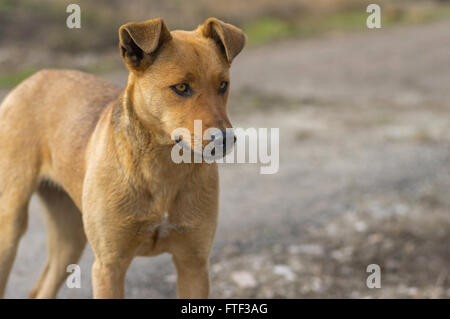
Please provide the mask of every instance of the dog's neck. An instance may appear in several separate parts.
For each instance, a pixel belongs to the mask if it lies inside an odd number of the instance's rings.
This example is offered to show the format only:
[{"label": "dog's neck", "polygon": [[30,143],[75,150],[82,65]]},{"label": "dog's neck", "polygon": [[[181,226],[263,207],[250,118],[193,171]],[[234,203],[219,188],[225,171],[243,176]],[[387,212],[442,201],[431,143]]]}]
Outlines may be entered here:
[{"label": "dog's neck", "polygon": [[115,103],[113,107],[111,121],[113,132],[114,144],[120,165],[126,176],[140,176],[141,181],[132,181],[135,183],[142,183],[146,184],[155,178],[167,181],[168,183],[175,182],[179,182],[170,179],[182,179],[193,173],[201,164],[177,164],[172,161],[171,156],[172,144],[162,144],[156,128],[147,127],[141,122],[136,113],[134,108],[135,98],[135,86],[133,81],[129,81],[128,85],[122,94]]}]

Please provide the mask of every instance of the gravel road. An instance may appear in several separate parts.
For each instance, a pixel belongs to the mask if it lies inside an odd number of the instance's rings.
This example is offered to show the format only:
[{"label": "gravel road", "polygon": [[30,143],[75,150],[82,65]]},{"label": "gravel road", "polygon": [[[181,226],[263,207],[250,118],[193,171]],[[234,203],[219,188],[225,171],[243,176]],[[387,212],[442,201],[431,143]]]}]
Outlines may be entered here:
[{"label": "gravel road", "polygon": [[[274,175],[259,175],[260,164],[221,165],[220,221],[212,256],[212,297],[343,297],[378,296],[357,285],[346,291],[338,280],[327,286],[322,284],[334,275],[323,268],[316,276],[320,284],[309,282],[308,271],[330,257],[324,251],[328,242],[338,242],[337,236],[352,234],[354,220],[342,223],[342,218],[366,213],[368,219],[356,224],[358,237],[368,229],[388,229],[383,221],[371,224],[372,218],[389,218],[399,212],[400,216],[422,216],[431,212],[440,216],[440,225],[448,223],[450,178],[450,21],[423,25],[409,26],[303,40],[288,40],[246,50],[235,62],[232,69],[232,96],[230,102],[231,119],[235,127],[257,127],[280,128],[280,170]],[[45,229],[38,201],[34,198],[31,203],[29,228],[22,241],[6,294],[6,298],[25,298],[37,279],[46,259]],[[151,258],[137,258],[130,268],[126,280],[127,298],[175,298],[175,272],[168,255]],[[445,288],[437,294],[424,289],[433,274],[417,283],[416,290],[405,290],[402,275],[390,282],[385,295],[409,297],[412,292],[422,296],[450,296],[450,283],[445,272],[444,279],[436,283]],[[90,266],[93,260],[92,251],[87,248],[80,263],[82,271],[82,289],[61,288],[59,298],[91,298]],[[297,251],[306,251],[319,256],[313,264],[304,264]],[[448,255],[440,259],[436,269],[449,269],[450,259]],[[113,81],[123,84],[125,73],[120,72],[107,76]],[[393,236],[391,241],[402,249],[405,239]],[[331,225],[340,225],[345,234],[328,231]],[[351,253],[346,262],[351,266],[358,263]],[[321,238],[312,234],[312,228],[323,234]],[[439,242],[431,242],[430,254]],[[442,231],[448,239],[449,227]],[[424,240],[432,238],[431,233]]]}]

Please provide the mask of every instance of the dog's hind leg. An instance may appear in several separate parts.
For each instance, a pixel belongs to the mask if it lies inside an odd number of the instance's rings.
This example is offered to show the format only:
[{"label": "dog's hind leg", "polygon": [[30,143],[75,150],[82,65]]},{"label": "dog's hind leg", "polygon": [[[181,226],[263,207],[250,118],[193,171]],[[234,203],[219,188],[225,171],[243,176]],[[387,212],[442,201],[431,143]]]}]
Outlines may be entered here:
[{"label": "dog's hind leg", "polygon": [[28,204],[31,196],[34,190],[35,180],[29,166],[22,170],[12,169],[6,165],[6,158],[0,161],[0,297],[3,297],[8,279],[17,251],[20,239],[25,232],[27,227],[28,217]]},{"label": "dog's hind leg", "polygon": [[0,205],[0,297],[3,297],[8,279],[17,251],[20,238],[25,232],[27,225],[27,221],[28,217],[27,212],[28,201],[23,200],[12,204],[6,197],[8,193],[3,192],[0,199],[1,204]]},{"label": "dog's hind leg", "polygon": [[80,212],[69,196],[61,189],[53,185],[44,182],[38,189],[38,194],[42,201],[46,209],[46,222],[48,229],[48,260],[40,279],[36,285],[30,293],[30,298],[55,298],[60,287],[69,274],[66,270],[68,265],[77,263],[84,249],[86,242],[86,237],[83,229],[82,216]]}]

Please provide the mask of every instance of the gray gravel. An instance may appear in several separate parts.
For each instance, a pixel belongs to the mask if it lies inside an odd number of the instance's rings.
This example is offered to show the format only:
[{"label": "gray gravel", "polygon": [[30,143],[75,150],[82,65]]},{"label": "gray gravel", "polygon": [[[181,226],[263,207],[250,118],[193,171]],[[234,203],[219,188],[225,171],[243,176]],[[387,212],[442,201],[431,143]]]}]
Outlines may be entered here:
[{"label": "gray gravel", "polygon": [[[334,220],[367,206],[372,216],[385,214],[385,204],[423,207],[417,204],[424,199],[437,203],[435,209],[449,213],[448,191],[450,186],[450,89],[450,47],[450,21],[431,24],[324,37],[299,41],[289,40],[247,50],[234,63],[232,73],[231,117],[235,127],[280,127],[280,171],[274,175],[259,175],[259,165],[247,164],[221,166],[221,211],[219,227],[212,255],[212,297],[252,297],[256,296],[305,297],[311,296],[301,290],[282,290],[284,281],[300,286],[308,282],[300,276],[292,275],[292,269],[282,265],[276,267],[274,281],[265,281],[263,287],[256,286],[263,267],[250,267],[245,257],[256,263],[261,260],[268,265],[283,264],[282,253],[275,247],[296,247],[303,244],[314,244],[310,229],[330,226]],[[6,298],[25,298],[37,279],[46,259],[45,233],[38,201],[31,201],[29,229],[22,241],[6,294]],[[130,267],[127,278],[127,298],[175,298],[175,278],[169,255],[151,258],[137,258]],[[94,258],[89,247],[85,252],[80,264],[82,271],[82,289],[61,288],[59,298],[91,298],[90,267]],[[350,297],[351,293],[334,285],[333,297]],[[126,75],[120,72],[107,77],[122,84]],[[331,295],[320,291],[314,297]],[[401,285],[401,276],[398,282],[393,281],[391,285]],[[258,109],[259,101],[266,106]],[[328,239],[334,241],[331,232]]]}]

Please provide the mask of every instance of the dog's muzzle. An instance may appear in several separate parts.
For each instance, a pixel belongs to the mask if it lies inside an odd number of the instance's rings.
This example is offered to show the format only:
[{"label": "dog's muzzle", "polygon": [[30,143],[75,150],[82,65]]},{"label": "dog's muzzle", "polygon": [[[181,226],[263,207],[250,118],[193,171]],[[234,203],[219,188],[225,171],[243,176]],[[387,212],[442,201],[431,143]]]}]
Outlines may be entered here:
[{"label": "dog's muzzle", "polygon": [[219,159],[223,157],[228,154],[232,150],[235,143],[236,143],[237,139],[232,129],[226,130],[218,130],[214,133],[210,135],[207,145],[205,147],[198,150],[193,149],[188,142],[185,142],[181,136],[176,136],[173,138],[177,144],[181,146],[185,151],[192,152],[196,156],[205,159],[210,160]]},{"label": "dog's muzzle", "polygon": [[216,154],[220,156],[224,156],[230,152],[237,140],[236,136],[232,130],[221,130],[221,131],[211,136],[211,141],[214,143],[215,147],[211,152],[211,155],[215,156]]}]

